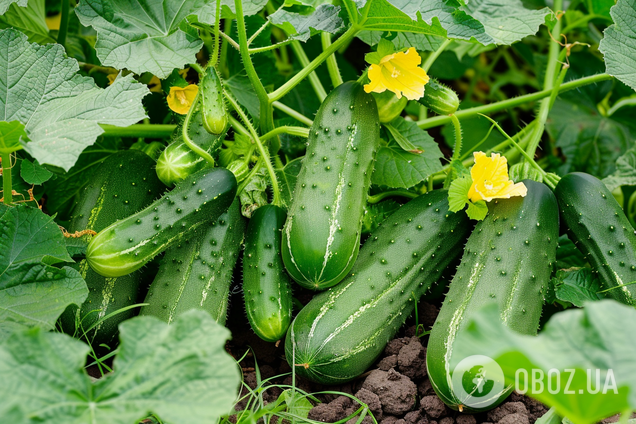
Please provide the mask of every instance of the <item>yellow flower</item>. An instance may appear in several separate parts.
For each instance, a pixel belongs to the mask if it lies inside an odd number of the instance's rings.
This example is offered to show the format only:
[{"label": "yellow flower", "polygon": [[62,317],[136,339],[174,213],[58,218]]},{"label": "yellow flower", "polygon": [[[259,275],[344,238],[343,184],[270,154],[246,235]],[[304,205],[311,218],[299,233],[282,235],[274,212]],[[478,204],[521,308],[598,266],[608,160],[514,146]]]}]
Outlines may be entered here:
[{"label": "yellow flower", "polygon": [[191,84],[185,87],[172,86],[167,97],[167,102],[170,109],[175,112],[183,115],[187,114],[198,93],[198,85]]},{"label": "yellow flower", "polygon": [[387,90],[394,92],[399,100],[403,95],[410,100],[416,100],[420,98],[424,95],[424,86],[428,83],[429,78],[424,70],[420,68],[421,58],[415,48],[411,47],[405,52],[401,52],[395,53],[385,56],[380,60],[380,64],[372,64],[369,69],[368,76],[371,82],[363,87],[367,93],[374,92],[381,93]]},{"label": "yellow flower", "polygon": [[484,200],[488,202],[495,198],[509,198],[513,196],[520,196],[524,197],[527,193],[527,187],[521,182],[516,184],[509,180],[507,163],[507,159],[497,154],[492,154],[489,158],[482,152],[474,152],[474,157],[475,163],[471,170],[472,184],[468,193],[469,199],[473,202]]}]

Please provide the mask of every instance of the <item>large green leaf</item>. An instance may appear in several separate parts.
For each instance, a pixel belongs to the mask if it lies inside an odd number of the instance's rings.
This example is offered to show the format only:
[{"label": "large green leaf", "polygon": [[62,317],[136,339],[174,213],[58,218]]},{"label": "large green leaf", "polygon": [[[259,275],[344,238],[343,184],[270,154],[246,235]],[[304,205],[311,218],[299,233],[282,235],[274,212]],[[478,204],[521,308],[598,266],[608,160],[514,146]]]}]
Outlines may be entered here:
[{"label": "large green leaf", "polygon": [[611,7],[610,14],[615,23],[604,30],[604,37],[599,46],[599,50],[604,54],[607,71],[607,73],[617,78],[636,91],[636,74],[633,69],[636,69],[636,0],[618,0],[615,6]]},{"label": "large green leaf", "polygon": [[[535,337],[518,334],[502,324],[496,304],[492,304],[477,313],[458,335],[451,363],[451,370],[461,360],[472,355],[484,355],[494,359],[501,367],[508,383],[513,383],[518,370],[525,370],[531,379],[534,370],[544,373],[543,388],[529,384],[527,394],[556,409],[558,413],[576,424],[591,424],[620,412],[636,409],[636,362],[633,357],[636,346],[636,310],[612,300],[602,300],[586,303],[584,309],[564,311],[553,316],[539,335]],[[611,383],[615,381],[616,393]],[[592,394],[598,388],[600,393]],[[591,377],[588,381],[588,369]]]},{"label": "large green leaf", "polygon": [[627,185],[631,186],[636,185],[636,147],[632,147],[616,161],[616,172],[602,180],[611,192],[612,191],[620,186]]},{"label": "large green leaf", "polygon": [[340,11],[340,7],[335,6],[328,4],[322,4],[312,13],[307,15],[291,12],[281,9],[273,14],[268,16],[268,19],[275,25],[283,29],[295,39],[305,42],[313,35],[319,32],[327,32],[334,34],[340,31],[344,26],[343,20],[338,15]]},{"label": "large green leaf", "polygon": [[[216,9],[216,1],[212,1],[208,0],[204,6],[197,12],[197,17],[199,21],[212,25],[215,23]],[[242,2],[243,12],[243,16],[251,16],[256,14],[262,10],[268,2],[268,0],[251,0]],[[232,19],[236,17],[234,0],[221,0],[221,17]]]},{"label": "large green leaf", "polygon": [[28,0],[0,0],[0,15],[5,14],[11,5],[15,3],[16,5],[17,6],[22,7],[26,7],[27,5]]},{"label": "large green leaf", "polygon": [[[229,412],[236,398],[240,381],[238,365],[224,350],[225,341],[229,338],[229,331],[216,323],[206,312],[194,310],[188,312],[169,325],[153,317],[137,317],[121,324],[119,352],[113,363],[114,372],[92,383],[84,368],[88,346],[63,334],[46,333],[37,328],[15,333],[0,346],[0,374],[4,380],[0,387],[0,396],[3,404],[18,404],[35,421],[50,424],[131,424],[153,413],[164,422],[172,424],[214,423],[221,415]],[[0,414],[0,422],[7,422],[7,416]]]},{"label": "large green leaf", "polygon": [[45,0],[28,0],[28,4],[21,4],[21,2],[11,4],[6,12],[0,13],[0,29],[9,28],[11,27],[19,30],[28,36],[29,41],[40,44],[55,43],[56,40],[49,35],[49,31],[45,19],[46,15],[45,4]]},{"label": "large green leaf", "polygon": [[[438,49],[445,40],[445,37],[426,34],[422,34],[405,32],[397,32],[393,38],[389,37],[389,39],[394,45],[397,51],[398,50],[406,49],[410,47],[414,47],[418,50],[423,51],[434,51]],[[364,31],[358,34],[358,38],[371,46],[377,45],[383,36],[383,32],[369,31]]]},{"label": "large green leaf", "polygon": [[25,126],[30,142],[21,145],[42,164],[51,164],[69,170],[86,147],[92,144],[103,131],[98,124],[110,124],[120,126],[127,126],[135,123],[146,116],[141,100],[149,91],[146,86],[138,83],[130,76],[118,77],[112,85],[105,89],[98,88],[90,77],[85,77],[76,73],[79,69],[77,61],[66,57],[63,47],[59,45],[42,46],[29,43],[25,35],[13,29],[0,30],[0,73],[7,76],[6,83],[0,86],[0,121],[20,121]]},{"label": "large green leaf", "polygon": [[550,282],[554,288],[556,299],[573,304],[578,307],[582,307],[586,301],[596,301],[605,298],[602,292],[602,288],[601,283],[597,275],[589,268],[580,268],[578,269],[558,270]]}]

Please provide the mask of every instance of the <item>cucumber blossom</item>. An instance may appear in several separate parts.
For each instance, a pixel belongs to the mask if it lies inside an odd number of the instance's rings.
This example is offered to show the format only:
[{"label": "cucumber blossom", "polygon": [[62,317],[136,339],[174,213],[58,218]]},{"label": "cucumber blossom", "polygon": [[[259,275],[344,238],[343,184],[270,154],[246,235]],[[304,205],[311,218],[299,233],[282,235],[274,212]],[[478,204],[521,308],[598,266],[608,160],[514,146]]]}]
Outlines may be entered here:
[{"label": "cucumber blossom", "polygon": [[246,311],[248,319],[252,328],[258,336],[267,341],[277,341],[283,338],[291,321],[292,311],[292,304],[291,281],[284,269],[281,254],[281,231],[285,222],[286,213],[283,209],[274,205],[265,205],[260,207],[253,212],[247,230],[243,260],[243,291]]},{"label": "cucumber blossom", "polygon": [[375,155],[379,145],[379,119],[375,100],[360,84],[349,82],[336,87],[324,101],[319,109],[309,134],[307,151],[296,184],[293,198],[283,232],[283,259],[287,271],[301,285],[312,290],[320,290],[334,285],[344,278],[355,262],[359,249],[364,207],[370,184]]},{"label": "cucumber blossom", "polygon": [[424,88],[424,96],[417,100],[419,103],[425,106],[435,113],[442,115],[448,115],[453,114],[458,110],[460,101],[455,91],[448,87],[431,78]]},{"label": "cucumber blossom", "polygon": [[167,250],[161,262],[158,273],[150,287],[145,302],[149,304],[143,307],[140,314],[155,316],[169,323],[173,322],[179,315],[191,309],[200,308],[210,313],[215,321],[224,325],[227,317],[228,300],[233,271],[238,258],[245,231],[246,223],[240,212],[240,203],[236,199],[228,210],[215,221],[209,222]]},{"label": "cucumber blossom", "polygon": [[208,222],[215,220],[228,209],[235,197],[237,185],[234,175],[228,170],[221,168],[215,168],[210,170],[205,169],[191,175],[182,181],[172,190],[146,208],[127,218],[119,221],[100,231],[91,241],[87,249],[87,259],[90,266],[101,275],[108,277],[117,277],[128,274],[140,268],[161,252],[180,240],[184,235]]},{"label": "cucumber blossom", "polygon": [[201,111],[203,118],[203,124],[205,129],[211,134],[223,134],[228,126],[229,118],[224,99],[222,82],[215,67],[208,67],[200,83]]},{"label": "cucumber blossom", "polygon": [[[467,241],[463,256],[430,335],[427,350],[427,368],[430,380],[436,393],[449,407],[470,412],[476,412],[494,408],[510,394],[512,387],[506,385],[500,392],[490,393],[483,397],[465,397],[453,390],[451,379],[455,363],[463,359],[453,357],[456,336],[459,330],[465,326],[473,314],[486,304],[496,302],[499,306],[501,321],[510,328],[523,334],[535,335],[538,329],[545,294],[556,259],[559,230],[559,218],[557,202],[553,194],[544,184],[525,179],[528,191],[526,196],[495,200],[489,204],[489,213],[484,221],[478,223]],[[466,371],[464,379],[478,378],[476,367]]]},{"label": "cucumber blossom", "polygon": [[388,217],[376,231],[372,233],[362,247],[357,261],[348,276],[336,286],[316,295],[299,313],[290,327],[286,339],[286,357],[290,366],[295,367],[296,373],[319,383],[336,384],[356,378],[370,367],[413,310],[415,303],[441,276],[443,271],[459,254],[470,227],[466,214],[448,212],[448,192],[440,190],[426,193],[410,201]]},{"label": "cucumber blossom", "polygon": [[585,254],[586,258],[598,274],[607,294],[616,300],[629,305],[636,306],[636,284],[629,284],[636,281],[636,236],[634,230],[619,204],[604,183],[591,175],[577,172],[565,175],[557,185],[555,191],[558,200],[562,218],[568,229],[568,234],[577,247]]}]

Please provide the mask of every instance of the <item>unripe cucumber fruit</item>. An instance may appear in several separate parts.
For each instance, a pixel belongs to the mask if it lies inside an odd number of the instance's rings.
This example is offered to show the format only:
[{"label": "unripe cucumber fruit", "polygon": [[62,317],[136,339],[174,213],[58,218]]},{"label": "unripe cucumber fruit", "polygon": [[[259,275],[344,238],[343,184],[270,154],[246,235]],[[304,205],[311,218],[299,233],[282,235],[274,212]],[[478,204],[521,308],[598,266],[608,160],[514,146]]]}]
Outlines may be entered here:
[{"label": "unripe cucumber fruit", "polygon": [[394,93],[388,90],[381,93],[372,93],[372,94],[376,101],[380,123],[389,123],[399,116],[408,103],[408,99],[404,96],[398,99]]},{"label": "unripe cucumber fruit", "polygon": [[203,116],[203,124],[205,129],[211,134],[220,135],[226,130],[229,120],[229,118],[224,99],[222,82],[215,67],[207,67],[199,85],[201,100],[201,112]]},{"label": "unripe cucumber fruit", "polygon": [[159,253],[165,250],[189,232],[208,222],[215,220],[228,209],[235,197],[237,185],[234,175],[228,170],[221,168],[205,169],[191,175],[182,181],[172,190],[146,208],[131,216],[115,223],[99,232],[92,240],[87,249],[87,259],[90,266],[101,275],[108,277],[117,277],[128,274],[142,267]]},{"label": "unripe cucumber fruit", "polygon": [[258,336],[264,340],[273,342],[281,339],[285,334],[291,321],[292,311],[292,304],[291,281],[284,269],[281,254],[281,231],[285,222],[286,214],[282,208],[274,205],[265,205],[260,207],[253,212],[247,230],[243,260],[243,291],[246,311],[248,319],[252,328]]},{"label": "unripe cucumber fruit", "polygon": [[[84,230],[100,231],[117,220],[125,218],[151,203],[165,189],[152,169],[154,162],[148,155],[138,150],[130,150],[116,153],[108,158],[99,166],[90,182],[82,191],[78,202],[74,208],[68,229],[71,233]],[[69,306],[60,318],[60,326],[66,333],[84,336],[84,331],[109,314],[136,303],[142,276],[139,271],[119,278],[106,278],[98,274],[89,267],[85,259],[72,267],[77,269],[86,282],[89,290],[88,297],[80,308],[74,305]],[[116,342],[118,324],[133,316],[135,311],[130,309],[114,316],[100,323],[85,335],[94,347],[105,344],[112,348]]]},{"label": "unripe cucumber fruit", "polygon": [[[557,202],[553,194],[544,184],[525,179],[527,196],[494,200],[489,205],[489,213],[485,219],[477,224],[466,244],[463,256],[430,335],[427,350],[427,368],[430,380],[436,393],[452,409],[468,412],[477,412],[493,408],[503,401],[512,391],[512,387],[504,385],[502,390],[495,393],[484,390],[483,400],[474,392],[470,400],[462,398],[452,387],[452,364],[465,358],[452,358],[457,333],[465,327],[473,314],[485,305],[496,302],[499,306],[501,320],[506,325],[519,333],[534,335],[538,330],[545,294],[555,262],[559,231],[559,218]],[[464,380],[471,381],[478,378],[476,367],[465,371]]]},{"label": "unripe cucumber fruit", "polygon": [[297,181],[292,202],[283,233],[283,260],[288,273],[301,285],[312,290],[321,290],[334,285],[344,278],[355,262],[359,250],[362,221],[373,169],[374,158],[379,145],[379,120],[375,100],[359,83],[349,82],[336,87],[324,101],[319,109],[309,134],[307,151]]},{"label": "unripe cucumber fruit", "polygon": [[424,88],[424,96],[417,100],[419,103],[425,106],[435,113],[442,115],[448,115],[453,114],[458,110],[460,101],[456,93],[450,88],[431,78]]},{"label": "unripe cucumber fruit", "polygon": [[388,217],[363,245],[355,265],[348,276],[338,285],[316,295],[300,312],[290,326],[286,339],[286,357],[290,366],[295,367],[297,374],[320,383],[337,384],[353,379],[363,373],[377,358],[413,310],[416,302],[440,277],[445,268],[458,256],[470,226],[465,213],[452,213],[448,211],[448,192],[440,190],[430,192],[415,198]]},{"label": "unripe cucumber fruit", "polygon": [[199,308],[209,312],[214,320],[224,326],[227,316],[228,300],[233,271],[238,258],[246,226],[246,221],[241,214],[238,199],[236,199],[227,211],[215,221],[207,223],[167,250],[161,262],[158,273],[150,287],[145,300],[148,305],[142,308],[140,315],[152,315],[170,323],[183,313],[191,309]]},{"label": "unripe cucumber fruit", "polygon": [[555,190],[562,218],[568,229],[568,234],[577,247],[585,254],[586,258],[598,274],[607,294],[616,300],[629,305],[636,306],[636,284],[629,284],[636,281],[636,237],[634,229],[619,204],[603,182],[591,175],[577,172],[565,175],[558,183]]}]

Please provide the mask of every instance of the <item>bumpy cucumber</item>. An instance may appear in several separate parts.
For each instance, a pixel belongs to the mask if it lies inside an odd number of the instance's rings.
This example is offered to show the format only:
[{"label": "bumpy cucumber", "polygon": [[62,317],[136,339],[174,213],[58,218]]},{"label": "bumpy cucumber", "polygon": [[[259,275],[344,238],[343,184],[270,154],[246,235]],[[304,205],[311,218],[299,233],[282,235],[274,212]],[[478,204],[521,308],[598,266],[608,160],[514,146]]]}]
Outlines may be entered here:
[{"label": "bumpy cucumber", "polygon": [[159,253],[165,250],[187,233],[203,225],[207,222],[215,220],[228,209],[235,197],[237,185],[234,175],[228,170],[221,168],[216,168],[209,170],[203,170],[191,175],[180,183],[171,191],[141,211],[102,230],[91,241],[87,249],[87,259],[90,266],[101,275],[108,277],[117,277],[128,274],[142,267]]},{"label": "bumpy cucumber", "polygon": [[[93,179],[81,192],[81,196],[73,211],[69,228],[70,232],[86,230],[100,231],[117,220],[125,218],[151,203],[165,188],[158,179],[152,169],[154,162],[149,156],[138,150],[118,152],[105,160],[95,172]],[[85,259],[75,265],[89,287],[89,296],[80,308],[74,305],[69,306],[60,319],[61,326],[66,333],[83,335],[83,331],[110,313],[134,304],[137,300],[142,274],[138,272],[119,278],[106,278],[98,274],[89,267]],[[112,348],[116,340],[118,324],[134,315],[135,310],[129,310],[118,314],[102,322],[85,335],[95,348],[104,343]],[[81,328],[76,328],[77,323],[81,323]]]},{"label": "bumpy cucumber", "polygon": [[315,296],[299,313],[290,327],[286,339],[286,357],[289,364],[296,367],[296,373],[317,382],[328,384],[335,384],[351,380],[364,372],[375,361],[386,345],[413,310],[416,300],[438,280],[446,267],[458,256],[470,226],[465,213],[449,213],[447,192],[439,190],[427,193],[409,202],[387,218],[375,233],[371,234],[363,246],[352,272],[339,284]]},{"label": "bumpy cucumber", "polygon": [[229,119],[224,100],[222,83],[215,67],[208,67],[200,83],[200,90],[203,120],[204,128],[211,134],[222,134],[227,127]]},{"label": "bumpy cucumber", "polygon": [[636,281],[636,236],[634,230],[619,204],[604,184],[592,175],[581,173],[572,173],[563,177],[557,185],[555,191],[558,200],[562,218],[567,227],[570,238],[584,254],[599,276],[608,295],[625,304],[636,306],[636,285],[630,283]]},{"label": "bumpy cucumber", "polygon": [[286,215],[284,210],[274,205],[265,205],[260,207],[252,214],[248,227],[245,244],[245,250],[243,258],[243,291],[247,316],[252,328],[258,336],[267,341],[278,341],[284,336],[291,321],[292,309],[291,281],[284,269],[281,256],[281,231],[285,222]]},{"label": "bumpy cucumber", "polygon": [[[452,388],[451,379],[452,375],[451,360],[458,331],[465,326],[472,315],[483,306],[492,302],[498,302],[502,323],[523,334],[537,334],[545,292],[555,262],[559,230],[559,219],[557,201],[546,185],[525,179],[528,192],[525,198],[515,197],[491,202],[488,215],[485,220],[477,224],[467,242],[462,260],[453,279],[429,339],[427,351],[427,369],[432,386],[440,398],[451,408],[474,412],[493,408],[510,394],[512,388],[504,386],[503,390],[492,394],[485,390],[483,400],[469,407]],[[466,381],[479,377],[473,373]]]},{"label": "bumpy cucumber", "polygon": [[449,115],[454,113],[458,110],[460,101],[456,93],[450,88],[431,78],[427,84],[425,85],[424,96],[418,100],[419,103],[425,106],[435,113],[442,115]]},{"label": "bumpy cucumber", "polygon": [[169,323],[188,310],[196,308],[200,308],[209,312],[216,321],[224,326],[226,320],[229,291],[234,267],[237,261],[244,235],[246,223],[240,212],[240,206],[237,198],[227,211],[216,221],[206,224],[186,238],[166,251],[155,279],[150,287],[145,302],[149,304],[143,307],[140,314],[155,316]]},{"label": "bumpy cucumber", "polygon": [[315,290],[324,289],[334,285],[344,278],[355,262],[359,249],[362,220],[373,168],[373,164],[379,141],[379,120],[375,99],[357,83],[349,82],[339,86],[331,92],[321,105],[310,131],[307,150],[297,181],[292,202],[283,233],[283,258],[286,269],[295,280],[303,286]]}]

